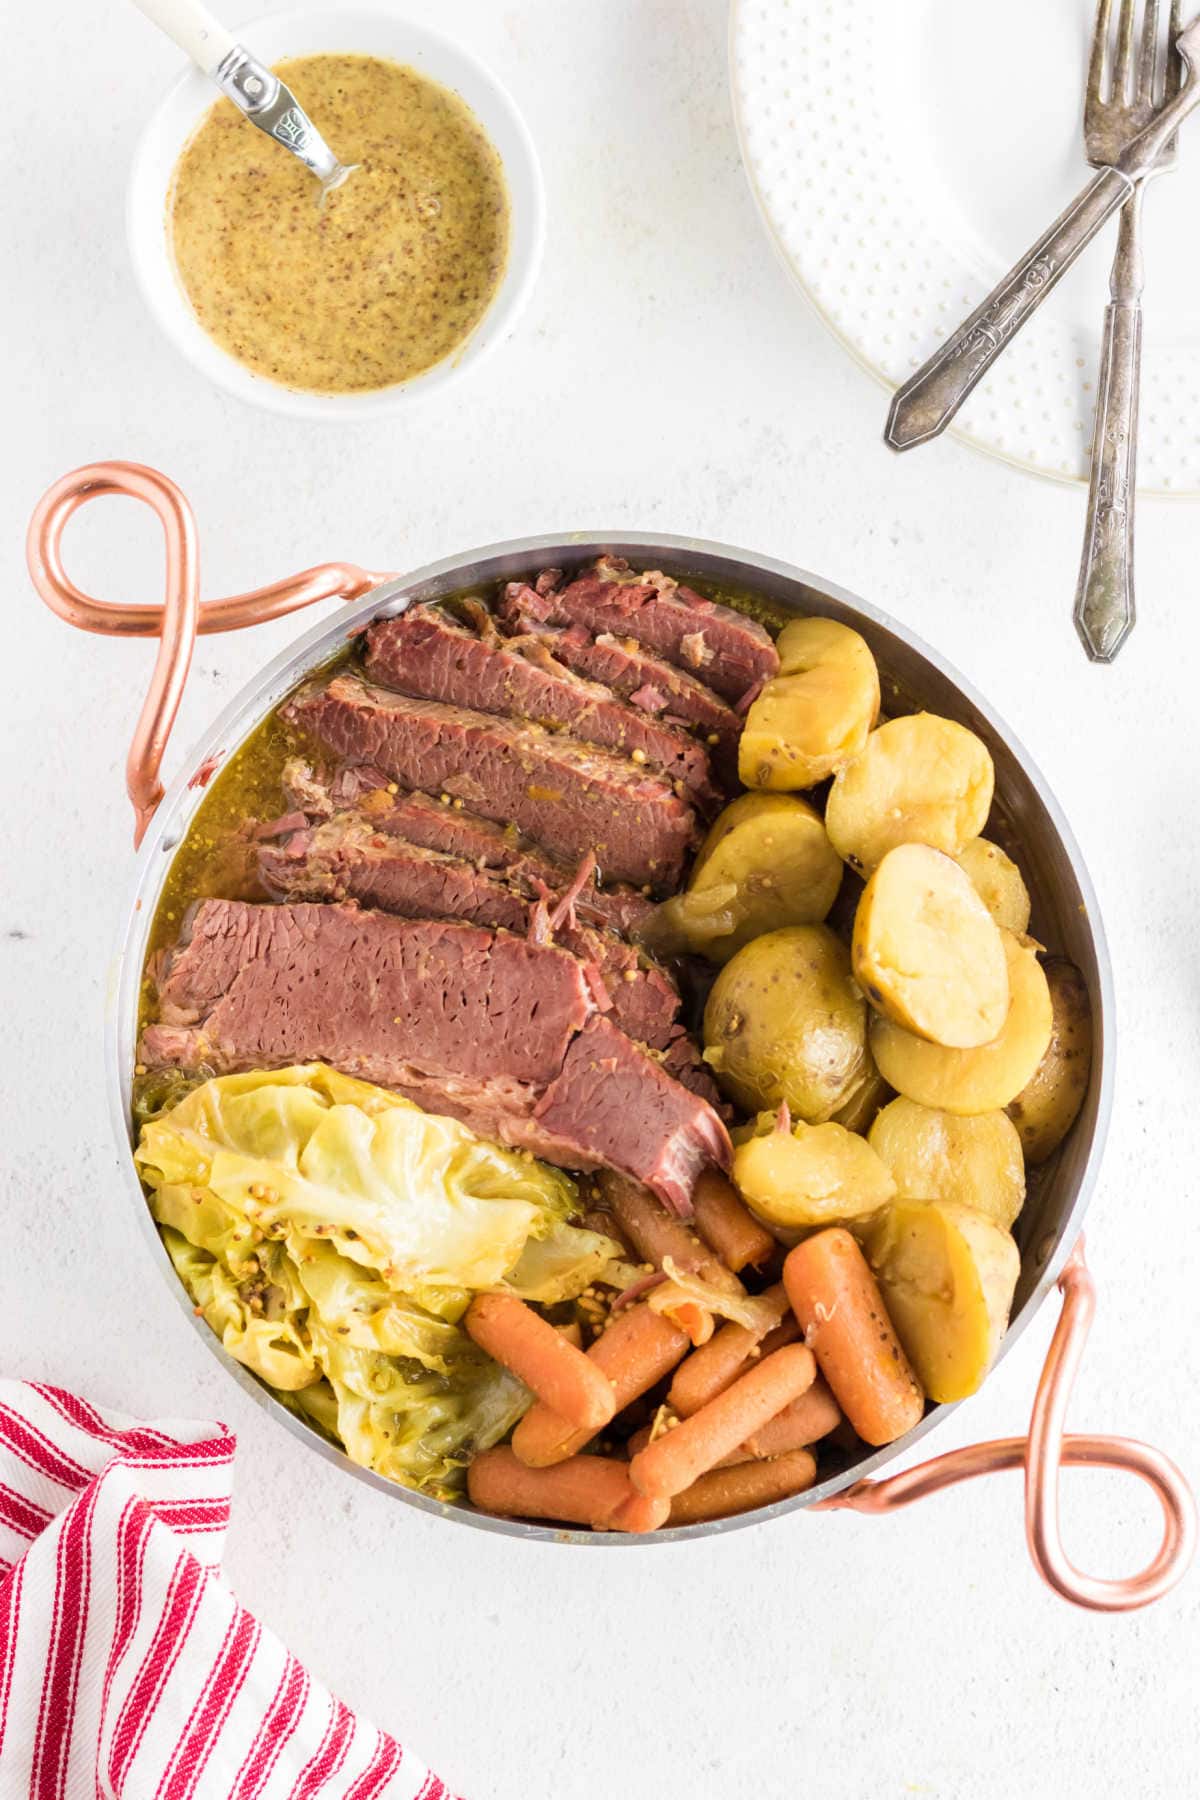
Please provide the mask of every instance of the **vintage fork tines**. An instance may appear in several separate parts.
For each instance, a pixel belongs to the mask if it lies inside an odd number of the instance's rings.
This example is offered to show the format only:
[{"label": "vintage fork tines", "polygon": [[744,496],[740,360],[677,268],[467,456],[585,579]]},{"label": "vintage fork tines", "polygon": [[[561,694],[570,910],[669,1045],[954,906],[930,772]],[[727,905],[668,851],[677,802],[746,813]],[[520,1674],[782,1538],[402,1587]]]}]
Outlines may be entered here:
[{"label": "vintage fork tines", "polygon": [[[1121,0],[1116,26],[1112,29],[1113,0],[1099,0],[1085,91],[1084,132],[1087,160],[1095,167],[1115,164],[1130,141],[1150,124],[1156,112],[1180,90],[1184,62],[1175,46],[1181,31],[1179,0],[1172,0],[1166,33],[1159,32],[1160,0],[1145,0],[1141,32],[1136,34],[1136,0]],[[1177,134],[1172,134],[1155,157],[1155,167],[1161,170],[1174,162],[1177,154]]]}]

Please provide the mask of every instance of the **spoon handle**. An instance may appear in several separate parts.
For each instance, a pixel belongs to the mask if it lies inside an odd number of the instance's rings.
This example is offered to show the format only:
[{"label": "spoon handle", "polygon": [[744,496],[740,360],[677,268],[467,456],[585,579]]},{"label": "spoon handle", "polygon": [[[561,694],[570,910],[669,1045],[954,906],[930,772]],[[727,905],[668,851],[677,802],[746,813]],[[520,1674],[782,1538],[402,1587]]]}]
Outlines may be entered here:
[{"label": "spoon handle", "polygon": [[234,35],[219,22],[199,0],[133,0],[139,10],[168,35],[205,74],[214,79],[222,62],[238,46]]}]

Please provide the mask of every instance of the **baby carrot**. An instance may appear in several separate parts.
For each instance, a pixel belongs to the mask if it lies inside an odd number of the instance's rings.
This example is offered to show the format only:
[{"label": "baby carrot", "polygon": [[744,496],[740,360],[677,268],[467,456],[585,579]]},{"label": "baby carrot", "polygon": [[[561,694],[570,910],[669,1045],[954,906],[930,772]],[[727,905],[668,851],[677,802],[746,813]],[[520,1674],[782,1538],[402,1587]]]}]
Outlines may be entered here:
[{"label": "baby carrot", "polygon": [[[598,1369],[610,1386],[615,1410],[620,1411],[675,1368],[689,1347],[689,1339],[670,1320],[654,1312],[643,1302],[617,1314],[587,1352],[587,1360]],[[582,1448],[592,1433],[574,1427],[546,1404],[539,1402],[519,1421],[511,1445],[522,1462],[537,1469],[563,1461]]]},{"label": "baby carrot", "polygon": [[810,1388],[745,1440],[741,1446],[722,1462],[722,1467],[748,1460],[764,1460],[815,1444],[836,1428],[843,1417],[826,1383],[819,1375]]},{"label": "baby carrot", "polygon": [[803,1344],[792,1344],[756,1365],[701,1409],[640,1450],[629,1463],[631,1478],[638,1491],[653,1497],[674,1498],[810,1386],[817,1370],[811,1353]]},{"label": "baby carrot", "polygon": [[730,1385],[742,1371],[746,1360],[767,1334],[781,1323],[788,1306],[785,1288],[780,1284],[765,1291],[761,1298],[770,1305],[773,1322],[759,1332],[733,1322],[725,1324],[708,1342],[693,1352],[677,1370],[668,1395],[669,1404],[681,1417],[689,1416]]},{"label": "baby carrot", "polygon": [[856,1241],[846,1230],[836,1227],[819,1232],[793,1248],[785,1262],[783,1276],[789,1300],[837,1401],[861,1439],[875,1447],[891,1442],[913,1427],[924,1414],[924,1394],[891,1325],[877,1283]]},{"label": "baby carrot", "polygon": [[663,1521],[666,1508],[647,1507],[632,1487],[627,1464],[602,1457],[577,1455],[551,1469],[529,1469],[505,1446],[499,1446],[476,1455],[467,1472],[468,1496],[479,1510],[509,1516],[550,1519],[599,1529],[650,1530]]},{"label": "baby carrot", "polygon": [[539,1398],[576,1428],[597,1431],[614,1415],[614,1400],[610,1383],[581,1350],[574,1347],[563,1334],[514,1294],[478,1294],[472,1301],[463,1321],[468,1334],[485,1352],[517,1376]]},{"label": "baby carrot", "polygon": [[634,1534],[641,1534],[657,1529],[667,1522],[670,1511],[670,1502],[666,1500],[654,1500],[632,1491],[630,1497],[617,1508],[609,1523],[609,1529]]},{"label": "baby carrot", "polygon": [[728,1293],[741,1295],[744,1291],[743,1285],[686,1225],[666,1211],[647,1188],[627,1177],[606,1171],[599,1179],[602,1192],[622,1231],[642,1259],[659,1267],[668,1255],[682,1268],[694,1273],[707,1283]]},{"label": "baby carrot", "polygon": [[750,1213],[727,1178],[716,1169],[709,1167],[698,1178],[693,1197],[694,1221],[697,1232],[727,1268],[736,1274],[748,1265],[758,1266],[766,1262],[776,1247],[776,1240]]},{"label": "baby carrot", "polygon": [[681,1526],[732,1516],[802,1492],[814,1483],[817,1463],[809,1451],[798,1449],[769,1461],[743,1463],[731,1468],[722,1468],[701,1476],[689,1487],[671,1500],[668,1523],[672,1526]]}]

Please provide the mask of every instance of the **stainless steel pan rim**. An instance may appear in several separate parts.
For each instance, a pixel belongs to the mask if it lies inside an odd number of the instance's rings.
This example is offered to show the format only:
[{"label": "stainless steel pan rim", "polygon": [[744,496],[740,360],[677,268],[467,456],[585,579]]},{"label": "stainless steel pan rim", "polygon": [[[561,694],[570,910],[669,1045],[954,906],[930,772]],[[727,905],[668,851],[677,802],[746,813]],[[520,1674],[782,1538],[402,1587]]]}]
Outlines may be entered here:
[{"label": "stainless steel pan rim", "polygon": [[1016,1310],[1000,1355],[1015,1343],[1061,1274],[1077,1238],[1095,1184],[1111,1114],[1114,1067],[1106,1032],[1114,1014],[1111,968],[1096,899],[1081,853],[1050,789],[1028,753],[990,706],[942,657],[904,626],[847,590],[787,563],[707,540],[654,533],[620,532],[537,536],[511,540],[440,560],[378,588],[306,633],[265,667],[223,711],[190,754],[166,795],[138,853],[135,883],[127,904],[105,1021],[106,1078],[113,1128],[138,1227],[185,1317],[244,1390],[297,1438],[355,1477],[422,1512],[514,1538],[606,1548],[685,1541],[729,1532],[814,1506],[880,1470],[918,1445],[956,1406],[938,1406],[906,1437],[863,1458],[806,1493],[728,1520],[660,1531],[644,1537],[567,1530],[496,1519],[415,1493],[360,1467],[282,1404],[222,1347],[203,1319],[196,1316],[155,1229],[131,1156],[130,1096],[139,994],[146,942],[161,883],[203,791],[198,776],[231,753],[284,695],[376,614],[465,587],[526,574],[533,565],[577,565],[605,551],[760,592],[795,608],[827,613],[858,625],[873,644],[886,638],[954,695],[957,716],[971,712],[993,750],[1030,790],[1078,896],[1096,1029],[1091,1094],[1074,1133],[1088,1136],[1062,1211],[1036,1245],[1036,1275]]}]

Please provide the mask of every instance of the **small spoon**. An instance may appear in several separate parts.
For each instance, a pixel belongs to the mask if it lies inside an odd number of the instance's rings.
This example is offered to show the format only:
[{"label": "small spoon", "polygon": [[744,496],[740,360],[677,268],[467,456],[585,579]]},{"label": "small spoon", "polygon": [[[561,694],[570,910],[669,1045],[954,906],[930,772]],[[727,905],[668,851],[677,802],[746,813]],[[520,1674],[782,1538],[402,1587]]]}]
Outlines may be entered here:
[{"label": "small spoon", "polygon": [[286,85],[233,38],[199,0],[134,0],[134,4],[172,39],[252,123],[295,155],[321,183],[321,198],[340,185],[358,165],[340,163]]}]

